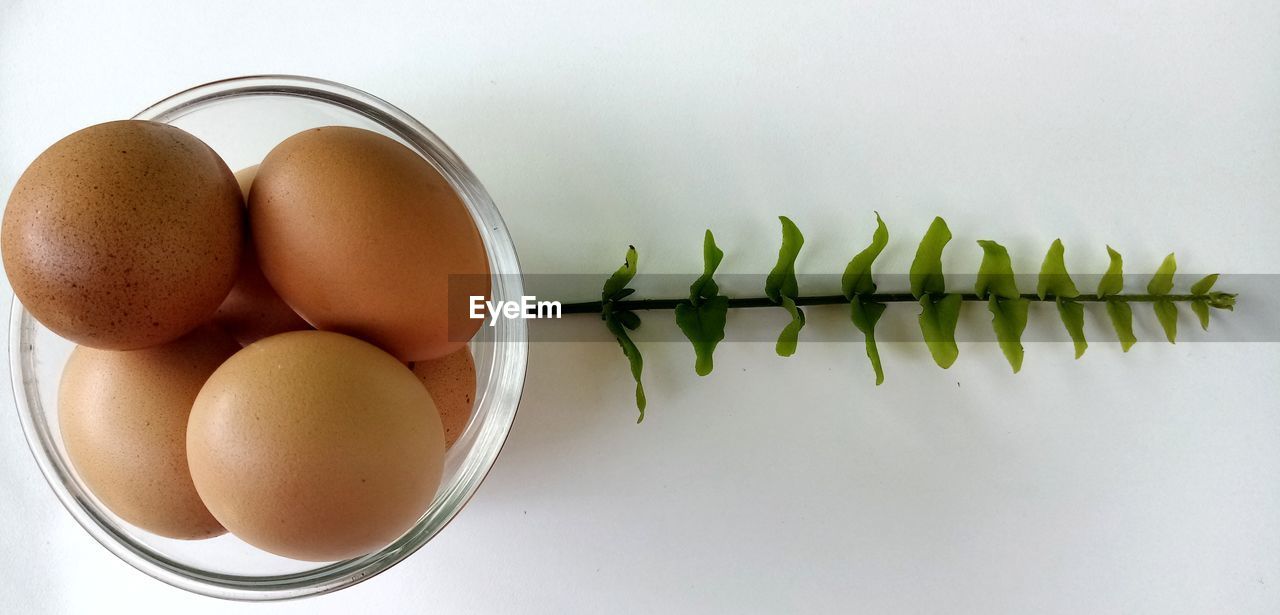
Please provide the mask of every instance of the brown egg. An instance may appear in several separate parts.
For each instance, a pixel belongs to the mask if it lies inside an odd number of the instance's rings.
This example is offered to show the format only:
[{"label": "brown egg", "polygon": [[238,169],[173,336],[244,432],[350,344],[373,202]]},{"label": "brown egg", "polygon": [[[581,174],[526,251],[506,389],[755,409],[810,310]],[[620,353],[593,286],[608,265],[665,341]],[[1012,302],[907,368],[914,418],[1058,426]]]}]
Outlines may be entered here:
[{"label": "brown egg", "polygon": [[34,317],[56,333],[81,345],[109,349],[138,349],[174,340],[209,319],[231,287],[239,264],[243,229],[242,199],[232,174],[215,152],[197,138],[177,128],[153,122],[128,120],[95,125],[67,136],[42,153],[18,179],[4,214],[2,236],[4,268],[17,296]]},{"label": "brown egg", "polygon": [[181,539],[198,539],[223,534],[223,528],[208,511],[197,494],[188,469],[186,450],[187,422],[194,400],[208,376],[240,347],[228,335],[215,327],[204,326],[173,342],[141,350],[111,351],[77,346],[63,371],[59,392],[59,423],[63,442],[75,470],[87,487],[106,507],[127,522],[158,535]]},{"label": "brown egg", "polygon": [[208,380],[195,402],[187,432],[189,465],[196,488],[211,512],[229,531],[250,544],[274,554],[307,561],[331,561],[362,555],[387,545],[411,527],[427,509],[441,480],[444,454],[443,431],[431,397],[412,373],[392,356],[363,341],[336,333],[305,331],[280,334],[249,345],[223,364]]},{"label": "brown egg", "polygon": [[489,268],[482,240],[466,207],[442,175],[424,159],[393,139],[365,130],[346,127],[324,127],[293,135],[273,149],[262,163],[248,202],[258,260],[266,277],[288,304],[316,328],[345,333],[370,341],[405,361],[440,358],[464,346],[481,322],[468,317],[469,296],[489,293]]},{"label": "brown egg", "polygon": [[451,447],[466,427],[470,418],[476,393],[476,374],[474,362],[470,349],[464,347],[444,357],[430,360],[414,362],[411,367],[414,374],[420,380],[432,397],[443,424],[446,448]]},{"label": "brown egg", "polygon": [[[272,335],[289,331],[304,330],[313,328],[287,305],[270,285],[258,265],[250,240],[247,235],[236,283],[215,313],[214,321],[244,345]],[[235,176],[246,199],[259,165],[254,165],[236,172]]]}]

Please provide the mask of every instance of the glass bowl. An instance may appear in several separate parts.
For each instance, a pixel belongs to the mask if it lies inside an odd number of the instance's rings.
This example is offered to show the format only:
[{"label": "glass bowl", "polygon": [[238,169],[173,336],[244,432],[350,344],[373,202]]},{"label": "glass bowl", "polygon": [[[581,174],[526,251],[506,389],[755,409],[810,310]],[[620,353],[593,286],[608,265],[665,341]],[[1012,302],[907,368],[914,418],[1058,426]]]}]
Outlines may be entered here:
[{"label": "glass bowl", "polygon": [[[201,541],[179,541],[160,537],[130,526],[108,511],[84,486],[69,463],[59,432],[56,400],[59,377],[73,345],[37,323],[15,297],[11,312],[10,352],[14,397],[26,439],[43,474],[67,510],[103,546],[137,569],[174,586],[197,593],[225,599],[268,600],[294,598],[340,590],[382,572],[422,547],[462,509],[496,460],[512,425],[524,382],[527,359],[527,329],[524,320],[498,319],[494,326],[482,326],[470,345],[477,370],[477,396],[470,423],[446,455],[443,479],[434,501],[413,527],[393,543],[376,552],[350,560],[321,564],[296,561],[264,553],[229,535]],[[494,203],[475,176],[444,142],[408,114],[369,94],[334,82],[294,76],[271,75],[235,78],[202,85],[171,96],[140,112],[134,119],[154,120],[185,129],[215,148],[233,170],[258,163],[273,146],[296,132],[317,126],[344,125],[374,130],[401,141],[435,166],[461,196],[477,224],[490,260],[493,299],[518,302],[523,293],[519,264],[512,241]]]}]

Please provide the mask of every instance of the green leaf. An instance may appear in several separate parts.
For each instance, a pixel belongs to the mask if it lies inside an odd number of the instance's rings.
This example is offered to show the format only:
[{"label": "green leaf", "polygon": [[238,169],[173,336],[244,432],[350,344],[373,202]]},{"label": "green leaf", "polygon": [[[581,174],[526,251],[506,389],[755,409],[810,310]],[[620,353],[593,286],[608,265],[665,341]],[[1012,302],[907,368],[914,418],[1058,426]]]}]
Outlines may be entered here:
[{"label": "green leaf", "polygon": [[646,404],[646,400],[641,379],[643,367],[643,360],[639,350],[629,337],[624,327],[613,312],[611,305],[606,305],[603,313],[603,317],[607,328],[615,337],[629,362],[631,372],[636,383],[635,400],[639,413],[637,423],[643,421]]},{"label": "green leaf", "polygon": [[790,219],[784,216],[780,216],[782,227],[782,242],[777,262],[767,278],[765,289],[766,296],[774,302],[781,304],[783,296],[794,298],[799,294],[794,265],[799,252],[804,242],[804,238],[800,231]]},{"label": "green leaf", "polygon": [[713,353],[718,343],[723,340],[729,302],[728,297],[718,294],[719,290],[712,277],[723,258],[723,252],[716,246],[712,232],[708,229],[704,236],[704,273],[690,286],[690,299],[678,304],[675,309],[675,317],[678,326],[693,345],[695,353],[695,372],[700,376],[707,376],[713,369]]},{"label": "green leaf", "polygon": [[875,327],[886,308],[885,304],[864,300],[861,295],[874,294],[877,288],[871,273],[871,265],[888,243],[889,237],[887,228],[877,211],[876,216],[877,224],[870,245],[855,256],[847,266],[842,279],[842,289],[846,298],[850,300],[852,322],[864,335],[866,353],[875,373],[875,382],[877,386],[883,383],[884,375],[874,332]]},{"label": "green leaf", "polygon": [[852,300],[855,294],[874,294],[877,288],[871,274],[871,265],[887,244],[889,239],[887,227],[876,212],[877,228],[874,232],[871,244],[855,256],[847,266],[842,278],[842,289],[846,298]]},{"label": "green leaf", "polygon": [[704,236],[704,270],[702,274],[690,287],[690,299],[696,305],[699,300],[714,297],[719,294],[719,287],[712,278],[725,253],[717,247],[711,230],[707,229]]},{"label": "green leaf", "polygon": [[1123,278],[1123,261],[1121,255],[1109,246],[1106,247],[1110,259],[1110,263],[1106,272],[1099,281],[1097,292],[1098,297],[1104,297],[1121,293],[1124,285]]},{"label": "green leaf", "polygon": [[1106,309],[1124,352],[1128,351],[1137,341],[1132,329],[1132,310],[1127,301],[1109,300],[1106,304]]},{"label": "green leaf", "polygon": [[982,299],[986,299],[989,295],[1009,299],[1016,299],[1020,297],[1016,284],[1010,257],[1006,249],[995,241],[985,240],[977,240],[984,252],[975,284],[975,293]]},{"label": "green leaf", "polygon": [[638,422],[643,420],[646,401],[641,380],[643,361],[639,350],[629,337],[626,330],[636,330],[640,325],[640,317],[633,312],[626,310],[615,310],[614,302],[633,293],[634,289],[625,288],[637,273],[637,252],[634,246],[629,246],[623,265],[607,279],[602,290],[602,306],[601,317],[621,347],[630,365],[631,372],[636,382],[635,400],[639,413]]},{"label": "green leaf", "polygon": [[619,310],[614,312],[614,315],[620,324],[630,330],[637,330],[640,326],[641,323],[639,315],[632,311],[626,310]]},{"label": "green leaf", "polygon": [[919,321],[924,340],[935,362],[943,369],[949,368],[958,356],[958,349],[954,335],[962,301],[961,295],[955,294],[938,296],[930,294],[919,298],[922,309]]},{"label": "green leaf", "polygon": [[993,317],[992,324],[1000,347],[1015,374],[1020,371],[1023,361],[1024,349],[1020,341],[1021,336],[1027,324],[1029,300],[1019,298],[1003,298],[993,295],[988,302],[988,308]]},{"label": "green leaf", "polygon": [[637,253],[634,246],[629,246],[623,265],[606,280],[602,292],[602,303],[618,299],[631,293],[622,294],[625,288],[635,276],[637,271]]},{"label": "green leaf", "polygon": [[1211,274],[1206,276],[1191,286],[1190,291],[1192,295],[1207,295],[1219,277],[1219,274]]},{"label": "green leaf", "polygon": [[718,294],[696,306],[689,302],[682,302],[674,309],[677,325],[693,345],[696,357],[695,370],[699,376],[707,376],[713,369],[713,353],[718,343],[724,339],[724,331],[727,319],[728,297]]},{"label": "green leaf", "polygon": [[876,386],[882,384],[884,377],[880,358],[874,334],[874,328],[886,308],[885,304],[876,302],[866,301],[860,296],[854,296],[851,301],[851,318],[853,323],[864,335],[867,355],[871,363],[876,376]]},{"label": "green leaf", "polygon": [[1159,322],[1165,333],[1166,337],[1170,343],[1176,343],[1178,311],[1175,303],[1169,300],[1159,300],[1153,303],[1153,308]]},{"label": "green leaf", "polygon": [[1191,308],[1193,312],[1197,317],[1203,330],[1208,331],[1210,316],[1208,300],[1198,299],[1191,302]]},{"label": "green leaf", "polygon": [[1064,298],[1072,298],[1077,297],[1079,293],[1065,266],[1064,259],[1064,247],[1060,239],[1055,239],[1051,245],[1043,261],[1037,285],[1037,293],[1042,301],[1049,296]]},{"label": "green leaf", "polygon": [[788,357],[793,355],[797,349],[799,332],[805,324],[805,315],[789,296],[783,296],[782,305],[792,319],[784,328],[778,338],[775,349],[779,356]]},{"label": "green leaf", "polygon": [[765,294],[773,301],[786,309],[791,319],[780,334],[776,346],[776,353],[785,357],[793,355],[796,350],[799,332],[806,322],[803,312],[793,301],[799,294],[794,265],[799,252],[804,242],[803,236],[798,228],[788,217],[780,216],[783,237],[777,262],[766,279]]},{"label": "green leaf", "polygon": [[1084,308],[1080,303],[1064,299],[1059,297],[1056,302],[1061,319],[1074,344],[1075,358],[1080,358],[1088,347],[1084,332]]},{"label": "green leaf", "polygon": [[912,295],[918,299],[927,294],[945,294],[945,279],[942,269],[941,255],[944,248],[953,236],[942,217],[936,217],[927,230],[918,247],[909,271],[909,276]]},{"label": "green leaf", "polygon": [[1148,284],[1148,293],[1152,295],[1164,295],[1169,294],[1173,287],[1173,277],[1176,270],[1176,262],[1174,253],[1169,253],[1165,258]]}]

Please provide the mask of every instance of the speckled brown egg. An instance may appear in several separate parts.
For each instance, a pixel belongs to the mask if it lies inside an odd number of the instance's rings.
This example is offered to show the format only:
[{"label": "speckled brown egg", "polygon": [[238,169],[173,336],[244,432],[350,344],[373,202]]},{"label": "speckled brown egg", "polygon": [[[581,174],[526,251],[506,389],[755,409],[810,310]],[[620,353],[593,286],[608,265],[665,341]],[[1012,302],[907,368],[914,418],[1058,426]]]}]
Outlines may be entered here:
[{"label": "speckled brown egg", "polygon": [[405,361],[439,358],[463,347],[481,323],[468,317],[468,296],[489,294],[489,267],[483,243],[467,208],[445,178],[427,161],[397,141],[370,131],[347,127],[323,127],[296,134],[275,147],[263,161],[249,198],[249,211],[257,255],[264,274],[285,301],[316,328],[344,333],[370,341]]},{"label": "speckled brown egg", "polygon": [[[310,325],[288,306],[279,296],[262,273],[258,265],[248,232],[246,238],[246,248],[243,252],[238,275],[235,284],[215,313],[214,321],[244,346],[263,338],[283,332],[311,329]],[[242,193],[247,197],[259,165],[254,165],[234,173]]]},{"label": "speckled brown egg", "polygon": [[194,485],[211,512],[228,530],[249,544],[278,555],[306,561],[331,561],[362,555],[387,545],[411,527],[427,509],[441,480],[444,454],[443,431],[431,397],[410,371],[391,355],[363,341],[337,333],[306,331],[280,334],[249,345],[225,362],[208,380],[195,401],[188,428],[187,448]]},{"label": "speckled brown egg", "polygon": [[465,347],[438,359],[414,362],[410,367],[432,397],[444,428],[446,447],[451,447],[465,429],[471,416],[476,392],[476,370],[470,348]]},{"label": "speckled brown egg", "polygon": [[243,220],[242,201],[234,176],[214,151],[191,134],[161,123],[130,120],[95,125],[67,136],[43,152],[18,179],[4,213],[2,233],[3,265],[16,295],[36,319],[61,336],[82,345],[107,349],[138,349],[174,340],[209,319],[234,283],[242,247]]},{"label": "speckled brown egg", "polygon": [[79,346],[72,353],[62,375],[58,400],[58,416],[62,439],[71,463],[86,486],[106,507],[128,523],[161,536],[182,539],[206,538],[224,533],[223,528],[209,512],[197,494],[189,473],[186,452],[187,421],[194,401],[208,376],[240,347],[222,330],[206,325],[176,340],[162,345],[134,351],[108,351]]}]

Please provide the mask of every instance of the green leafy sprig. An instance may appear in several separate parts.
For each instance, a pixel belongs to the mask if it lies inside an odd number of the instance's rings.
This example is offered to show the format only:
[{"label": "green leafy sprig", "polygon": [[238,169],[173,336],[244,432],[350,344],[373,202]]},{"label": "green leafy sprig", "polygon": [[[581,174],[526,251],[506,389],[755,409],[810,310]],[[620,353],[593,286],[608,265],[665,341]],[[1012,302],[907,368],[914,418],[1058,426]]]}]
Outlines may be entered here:
[{"label": "green leafy sprig", "polygon": [[794,267],[805,238],[791,219],[781,216],[782,240],[777,262],[765,281],[765,298],[731,298],[721,294],[713,276],[725,256],[707,229],[703,244],[704,271],[691,285],[688,299],[628,300],[634,289],[628,287],[637,272],[637,251],[630,245],[623,265],[605,281],[600,302],[563,304],[562,313],[598,312],[624,352],[636,383],[635,400],[643,421],[646,402],[642,381],[643,361],[639,350],[628,334],[641,326],[636,310],[673,309],[678,327],[694,346],[696,374],[706,377],[713,369],[713,353],[724,335],[729,308],[779,306],[790,316],[776,343],[776,353],[785,358],[794,355],[806,317],[800,306],[849,303],[852,324],[864,335],[866,350],[878,386],[885,379],[874,330],[888,303],[913,301],[920,305],[919,324],[922,336],[937,366],[948,369],[959,356],[955,333],[963,302],[986,301],[996,339],[1013,372],[1020,371],[1025,357],[1021,337],[1027,325],[1029,304],[1033,301],[1053,301],[1079,359],[1088,347],[1084,329],[1084,303],[1103,303],[1122,348],[1126,353],[1134,344],[1132,303],[1150,303],[1169,343],[1176,342],[1178,303],[1189,303],[1203,329],[1208,330],[1211,309],[1233,310],[1237,295],[1212,290],[1219,274],[1207,275],[1191,286],[1188,294],[1174,294],[1175,255],[1169,253],[1148,283],[1146,294],[1124,294],[1123,257],[1107,245],[1110,263],[1094,295],[1080,294],[1065,265],[1065,249],[1060,239],[1051,243],[1041,266],[1035,294],[1019,293],[1008,249],[993,240],[978,240],[983,256],[972,294],[947,292],[941,254],[953,237],[944,219],[935,217],[919,244],[909,272],[910,293],[880,293],[871,272],[872,264],[889,243],[889,231],[878,213],[871,243],[849,262],[842,278],[842,295],[805,297],[800,295]]},{"label": "green leafy sprig", "polygon": [[875,373],[877,385],[883,383],[884,375],[874,335],[874,329],[887,305],[874,299],[877,287],[871,274],[871,265],[887,245],[889,237],[887,228],[877,211],[876,216],[877,226],[869,246],[853,257],[846,269],[842,278],[842,288],[845,298],[850,301],[851,319],[855,327],[864,334],[867,355]]},{"label": "green leafy sprig", "polygon": [[1016,286],[1011,259],[1006,248],[991,240],[978,240],[984,254],[975,285],[975,293],[979,299],[986,299],[992,316],[993,329],[1000,347],[1015,374],[1021,370],[1025,350],[1021,343],[1021,336],[1027,324],[1029,301],[1021,296]]},{"label": "green leafy sprig", "polygon": [[630,365],[630,370],[636,383],[635,400],[639,413],[638,422],[642,421],[647,403],[641,379],[643,368],[642,354],[626,332],[638,329],[641,323],[639,315],[633,311],[619,306],[620,301],[636,291],[627,287],[637,273],[638,255],[634,246],[629,246],[623,265],[608,278],[603,287],[600,311],[601,317],[609,331],[614,335]]},{"label": "green leafy sprig", "polygon": [[959,351],[955,339],[955,332],[961,308],[961,295],[946,294],[945,281],[941,259],[943,250],[953,236],[942,217],[936,217],[918,246],[909,274],[911,293],[920,303],[922,310],[919,316],[919,322],[925,343],[938,366],[944,369],[949,368],[958,357]]},{"label": "green leafy sprig", "polygon": [[791,319],[779,335],[776,345],[776,353],[785,357],[793,355],[798,345],[798,334],[805,324],[805,316],[794,300],[799,296],[797,279],[795,274],[794,265],[805,239],[797,227],[788,217],[780,216],[782,227],[782,242],[779,252],[777,263],[766,278],[765,293],[768,298],[785,309]]},{"label": "green leafy sprig", "polygon": [[709,375],[713,368],[713,352],[718,343],[723,340],[729,305],[729,297],[719,294],[719,288],[712,278],[725,253],[716,246],[712,233],[708,228],[704,238],[704,272],[690,287],[690,300],[680,302],[675,308],[676,324],[693,345],[696,357],[695,370],[699,376]]}]

